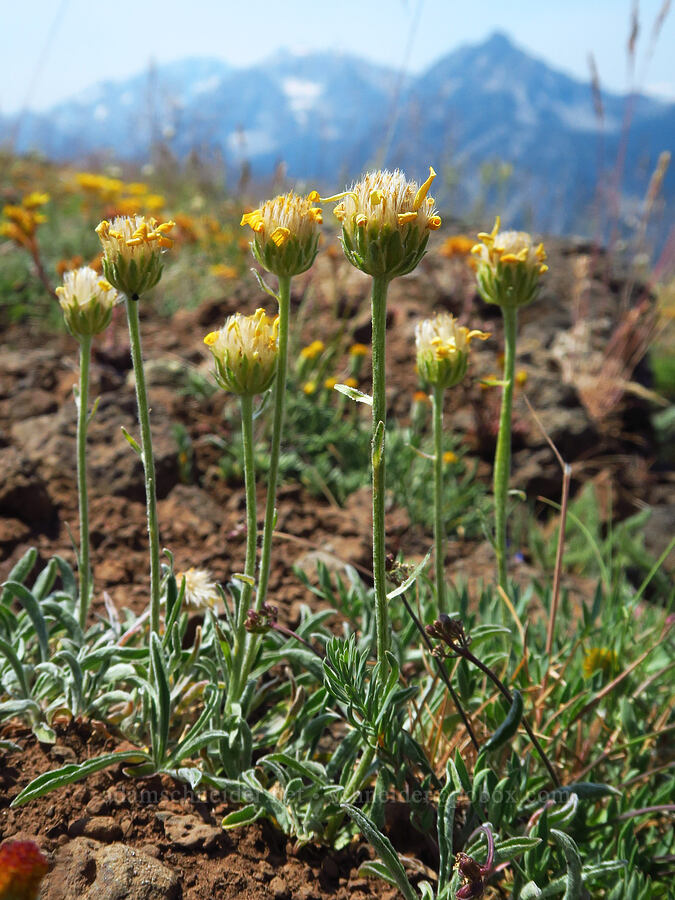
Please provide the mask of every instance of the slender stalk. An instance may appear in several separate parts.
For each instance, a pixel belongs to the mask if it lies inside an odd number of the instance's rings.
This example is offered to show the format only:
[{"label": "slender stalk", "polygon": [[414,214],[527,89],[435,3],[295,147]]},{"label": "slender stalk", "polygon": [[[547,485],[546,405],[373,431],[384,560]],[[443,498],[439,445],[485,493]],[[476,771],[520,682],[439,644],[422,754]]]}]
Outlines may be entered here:
[{"label": "slender stalk", "polygon": [[138,296],[127,298],[127,310],[132,358],[135,378],[139,422],[141,431],[141,442],[146,494],[147,523],[149,539],[150,567],[150,624],[151,632],[158,633],[160,616],[160,582],[159,535],[156,494],[156,480],[145,378],[142,355],[138,307]]},{"label": "slender stalk", "polygon": [[[247,528],[246,552],[244,574],[252,580],[255,576],[257,548],[257,516],[253,429],[253,398],[249,396],[240,396],[240,402],[242,425],[242,439],[244,454],[244,462]],[[231,700],[237,699],[240,691],[243,659],[247,646],[247,633],[245,628],[246,614],[250,606],[252,590],[252,584],[244,581],[236,615],[236,624],[231,686],[228,692]]]},{"label": "slender stalk", "polygon": [[443,494],[443,401],[444,391],[442,387],[435,386],[433,392],[433,426],[434,448],[434,519],[435,563],[437,604],[439,612],[446,612],[445,595],[444,552]]},{"label": "slender stalk", "polygon": [[[276,493],[278,476],[281,436],[284,416],[288,347],[291,278],[286,276],[278,276],[279,286],[279,319],[277,368],[273,391],[273,405],[274,409],[273,428],[265,514],[257,591],[254,603],[254,610],[259,611],[266,599],[270,573],[272,541],[276,517]],[[252,634],[246,643],[246,651],[241,669],[237,674],[239,685],[243,687],[253,664],[259,643],[259,637]]]},{"label": "slender stalk", "polygon": [[279,311],[278,356],[277,369],[274,387],[274,410],[273,431],[268,482],[267,495],[258,586],[254,608],[259,611],[266,598],[270,571],[272,539],[276,515],[276,492],[278,475],[281,435],[284,415],[288,346],[290,298],[291,277],[279,276]]},{"label": "slender stalk", "polygon": [[498,437],[495,457],[494,472],[495,524],[496,551],[498,570],[498,583],[505,592],[507,587],[506,515],[511,457],[511,430],[517,323],[517,307],[502,307],[505,346],[504,379]]},{"label": "slender stalk", "polygon": [[86,449],[88,418],[89,375],[92,337],[84,334],[80,339],[80,375],[77,432],[77,468],[80,533],[80,542],[78,566],[79,576],[79,626],[84,630],[87,618],[92,588],[90,565],[90,555],[87,477],[86,462]]},{"label": "slender stalk", "polygon": [[385,448],[386,410],[385,385],[386,317],[386,300],[389,281],[386,277],[373,277],[372,294],[372,372],[373,392],[372,421],[372,494],[373,516],[373,571],[374,585],[377,659],[382,664],[381,673],[386,676],[386,652],[389,647],[389,631],[386,592],[385,557]]}]

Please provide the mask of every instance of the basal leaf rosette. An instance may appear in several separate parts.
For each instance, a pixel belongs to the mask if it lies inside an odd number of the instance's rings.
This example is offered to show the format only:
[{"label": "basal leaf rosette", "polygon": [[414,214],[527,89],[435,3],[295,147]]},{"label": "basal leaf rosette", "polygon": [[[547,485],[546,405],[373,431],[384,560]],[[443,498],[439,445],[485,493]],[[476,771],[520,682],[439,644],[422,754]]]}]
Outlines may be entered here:
[{"label": "basal leaf rosette", "polygon": [[119,298],[117,291],[92,268],[86,266],[65,273],[63,286],[55,288],[68,330],[77,339],[98,334],[105,330],[111,321],[113,309]]},{"label": "basal leaf rosette", "polygon": [[279,317],[270,318],[261,307],[253,315],[247,316],[237,313],[229,317],[221,329],[210,333],[204,338],[204,342],[212,352],[214,358],[216,380],[222,388],[238,395],[250,397],[264,393],[270,386],[276,373],[278,353],[278,333]]},{"label": "basal leaf rosette", "polygon": [[163,249],[173,246],[173,241],[167,236],[174,226],[172,221],[159,224],[156,219],[136,215],[116,217],[112,222],[102,221],[96,229],[104,251],[103,268],[106,278],[112,285],[131,299],[135,299],[156,285],[160,279],[163,267],[161,258]]},{"label": "basal leaf rosette", "polygon": [[424,255],[430,231],[440,228],[441,220],[435,211],[434,198],[427,195],[436,174],[431,167],[429,177],[421,186],[407,178],[401,171],[376,171],[367,174],[347,191],[328,200],[341,200],[333,211],[342,226],[342,242],[345,255],[352,265],[371,276],[391,278],[408,273],[416,267]]},{"label": "basal leaf rosette", "polygon": [[290,192],[265,202],[257,209],[243,215],[240,225],[248,225],[255,234],[250,246],[255,257],[266,270],[280,277],[292,277],[310,269],[318,251],[319,227],[322,223],[322,209],[313,205],[320,197],[314,190],[306,198]]},{"label": "basal leaf rosette", "polygon": [[485,301],[504,307],[515,308],[526,305],[534,300],[540,287],[540,278],[549,269],[545,263],[546,253],[542,242],[535,246],[531,235],[525,232],[509,231],[500,232],[500,220],[497,216],[492,232],[479,234],[480,243],[473,247],[472,252],[477,258],[477,285],[480,294]]},{"label": "basal leaf rosette", "polygon": [[424,382],[431,386],[443,389],[453,387],[463,379],[467,369],[471,341],[476,338],[486,340],[490,334],[477,330],[471,330],[458,324],[456,319],[447,312],[440,312],[436,316],[418,323],[415,330],[418,372]]}]

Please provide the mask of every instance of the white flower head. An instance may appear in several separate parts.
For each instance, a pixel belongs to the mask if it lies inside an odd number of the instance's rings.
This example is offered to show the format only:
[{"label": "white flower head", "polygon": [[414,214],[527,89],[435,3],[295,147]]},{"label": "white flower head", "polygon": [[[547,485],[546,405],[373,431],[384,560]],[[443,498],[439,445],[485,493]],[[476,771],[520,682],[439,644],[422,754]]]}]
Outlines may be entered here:
[{"label": "white flower head", "polygon": [[202,612],[208,609],[214,609],[219,601],[219,593],[211,572],[207,569],[191,567],[184,572],[177,574],[177,581],[179,585],[185,580],[185,590],[183,604],[188,611],[195,612]]}]

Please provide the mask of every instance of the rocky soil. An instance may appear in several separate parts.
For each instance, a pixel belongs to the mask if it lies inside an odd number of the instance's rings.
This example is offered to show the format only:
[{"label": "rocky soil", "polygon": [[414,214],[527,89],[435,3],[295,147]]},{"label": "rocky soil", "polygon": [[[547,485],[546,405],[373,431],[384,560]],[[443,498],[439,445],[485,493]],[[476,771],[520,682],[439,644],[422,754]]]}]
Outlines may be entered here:
[{"label": "rocky soil", "polygon": [[[267,824],[225,834],[218,826],[226,807],[220,800],[189,797],[179,784],[128,782],[117,772],[103,773],[14,812],[7,807],[12,798],[37,773],[120,745],[102,726],[73,723],[60,727],[56,746],[39,745],[21,725],[6,725],[3,736],[19,744],[21,751],[0,751],[0,838],[33,836],[54,861],[43,898],[253,898],[394,897],[395,891],[357,876],[358,864],[370,854],[362,845],[337,854],[316,847],[296,848]],[[651,320],[651,298],[638,286],[607,275],[608,261],[579,244],[560,243],[551,247],[550,275],[539,301],[521,314],[518,367],[528,373],[515,407],[514,484],[534,500],[539,495],[559,500],[562,475],[543,430],[573,468],[573,491],[592,479],[602,508],[621,518],[647,506],[654,507],[645,541],[657,556],[675,529],[675,479],[660,458],[650,423],[650,374],[647,364],[631,365]],[[211,368],[201,337],[235,310],[250,312],[265,299],[251,282],[227,298],[165,318],[144,308],[142,326],[151,402],[162,544],[173,551],[178,569],[205,565],[223,582],[243,567],[246,537],[243,486],[222,481],[218,468],[219,453],[209,436],[232,437],[222,412],[228,400],[220,391],[207,398],[189,392],[190,372]],[[6,329],[0,371],[0,579],[31,544],[37,546],[43,563],[55,552],[73,561],[70,533],[77,534],[73,387],[77,378],[77,347],[68,335],[43,333],[33,326]],[[145,608],[147,586],[144,493],[140,462],[123,437],[121,427],[136,431],[134,388],[122,311],[110,331],[94,345],[91,392],[101,399],[89,433],[91,527],[96,590],[93,612],[103,609],[104,591],[118,607]],[[498,390],[479,387],[478,378],[499,375],[500,315],[475,297],[464,261],[431,254],[416,273],[391,285],[388,324],[389,403],[391,414],[406,422],[417,381],[414,369],[414,325],[435,309],[446,308],[472,326],[492,332],[493,338],[475,352],[468,381],[448,397],[446,421],[455,432],[463,433],[483,477],[489,481],[498,412]],[[317,557],[354,565],[368,578],[370,555],[370,518],[366,491],[352,495],[343,509],[293,483],[280,488],[277,554],[269,590],[286,621],[297,621],[299,604],[312,602],[293,572],[294,564],[313,571]],[[368,280],[327,252],[305,279],[295,280],[293,330],[305,343],[333,332],[337,310],[355,340],[369,343]],[[448,541],[447,576],[484,580],[493,567],[490,546],[454,538]],[[388,518],[388,549],[416,559],[425,553],[431,539],[398,508]],[[193,445],[192,476],[183,484],[174,425],[184,427]],[[533,573],[526,558],[518,570],[524,579]]]}]

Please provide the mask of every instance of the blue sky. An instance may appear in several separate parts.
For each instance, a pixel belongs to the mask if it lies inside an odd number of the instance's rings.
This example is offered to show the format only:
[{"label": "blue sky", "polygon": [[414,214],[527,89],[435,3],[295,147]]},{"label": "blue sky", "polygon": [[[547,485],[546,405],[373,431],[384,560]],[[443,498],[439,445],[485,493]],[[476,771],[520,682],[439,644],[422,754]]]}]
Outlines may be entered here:
[{"label": "blue sky", "polygon": [[[5,75],[0,85],[0,112],[11,112],[26,106],[41,110],[103,79],[120,79],[144,70],[151,61],[162,63],[194,55],[216,57],[238,66],[259,62],[281,48],[302,51],[340,50],[415,73],[462,44],[479,42],[496,29],[506,31],[518,45],[557,68],[587,81],[589,53],[593,53],[603,86],[618,91],[629,88],[626,49],[634,0],[485,0],[471,5],[450,0],[260,0],[217,0],[114,0],[108,3],[97,0],[0,0],[3,36],[2,58]],[[675,43],[675,9],[669,12],[653,53],[649,53],[653,25],[665,0],[640,0],[637,83],[643,89],[675,100],[675,66],[671,55]]]}]

